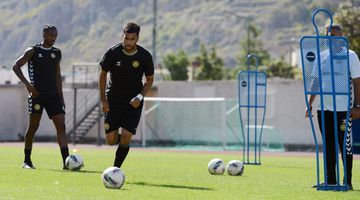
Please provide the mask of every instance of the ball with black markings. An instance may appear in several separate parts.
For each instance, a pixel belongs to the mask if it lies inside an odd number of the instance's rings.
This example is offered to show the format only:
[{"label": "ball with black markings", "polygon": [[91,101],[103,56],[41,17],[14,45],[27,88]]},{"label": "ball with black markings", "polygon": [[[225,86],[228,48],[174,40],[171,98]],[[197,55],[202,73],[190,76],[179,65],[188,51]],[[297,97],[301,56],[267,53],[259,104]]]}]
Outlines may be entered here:
[{"label": "ball with black markings", "polygon": [[210,160],[208,164],[208,170],[210,174],[215,175],[222,175],[224,173],[225,169],[225,165],[223,160],[218,158],[213,158],[215,159]]},{"label": "ball with black markings", "polygon": [[241,161],[237,160],[231,160],[226,166],[227,173],[232,176],[241,176],[243,174],[244,170],[244,165]]},{"label": "ball with black markings", "polygon": [[82,157],[79,155],[72,154],[70,155],[66,158],[65,163],[66,168],[73,171],[77,171],[81,169],[84,166]]},{"label": "ball with black markings", "polygon": [[125,176],[121,169],[117,167],[108,167],[102,174],[102,179],[103,183],[106,188],[115,189],[120,189],[123,185],[125,181]]}]

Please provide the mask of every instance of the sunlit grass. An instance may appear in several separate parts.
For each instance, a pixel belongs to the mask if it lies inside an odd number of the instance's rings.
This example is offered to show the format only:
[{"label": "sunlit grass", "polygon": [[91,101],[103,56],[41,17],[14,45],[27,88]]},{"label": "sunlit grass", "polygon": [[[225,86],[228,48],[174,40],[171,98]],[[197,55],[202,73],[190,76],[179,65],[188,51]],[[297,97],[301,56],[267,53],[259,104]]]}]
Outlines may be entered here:
[{"label": "sunlit grass", "polygon": [[127,159],[122,168],[126,176],[126,182],[120,190],[109,190],[104,187],[101,180],[101,174],[103,170],[112,165],[115,148],[89,146],[83,147],[78,145],[79,153],[85,161],[85,167],[79,172],[62,171],[60,152],[56,146],[46,147],[42,146],[38,147],[35,143],[33,153],[33,161],[37,170],[22,170],[23,151],[22,147],[0,146],[0,199],[87,199],[161,199],[255,199],[325,199],[329,200],[336,199],[357,199],[360,195],[360,160],[354,160],[353,179],[354,191],[342,192],[320,192],[310,187],[315,183],[315,158],[311,156],[291,156],[279,153],[275,155],[264,154],[262,158],[262,166],[246,165],[243,176],[233,177],[226,174],[215,176],[208,173],[207,164],[210,159],[217,157],[227,162],[233,159],[241,159],[241,153],[233,152],[212,152],[176,151],[172,150],[164,151],[155,151],[151,149],[131,149]]}]

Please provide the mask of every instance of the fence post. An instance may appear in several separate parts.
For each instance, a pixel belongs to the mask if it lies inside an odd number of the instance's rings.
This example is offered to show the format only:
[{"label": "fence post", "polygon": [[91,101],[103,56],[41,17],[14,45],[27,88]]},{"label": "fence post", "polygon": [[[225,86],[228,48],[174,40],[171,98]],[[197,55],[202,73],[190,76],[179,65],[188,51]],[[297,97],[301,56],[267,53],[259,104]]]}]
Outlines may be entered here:
[{"label": "fence post", "polygon": [[73,114],[73,129],[72,138],[72,142],[75,146],[76,142],[76,122],[77,124],[76,120],[77,112],[76,114],[77,106],[77,88],[75,87],[73,88],[74,92],[74,99]]}]

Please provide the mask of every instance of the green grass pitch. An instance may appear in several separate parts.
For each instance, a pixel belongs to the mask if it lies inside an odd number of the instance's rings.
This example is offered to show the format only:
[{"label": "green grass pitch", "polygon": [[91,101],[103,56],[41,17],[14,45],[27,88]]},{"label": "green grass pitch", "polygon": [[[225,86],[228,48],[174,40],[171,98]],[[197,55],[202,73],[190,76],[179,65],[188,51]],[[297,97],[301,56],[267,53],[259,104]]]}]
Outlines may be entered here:
[{"label": "green grass pitch", "polygon": [[[247,200],[258,199],[284,200],[307,199],[320,199],[333,200],[360,199],[360,160],[358,155],[354,161],[353,174],[353,181],[354,191],[343,192],[319,191],[311,187],[316,182],[315,161],[315,154],[263,153],[261,166],[246,165],[243,176],[216,175],[210,175],[207,170],[207,165],[210,159],[217,157],[227,162],[233,159],[241,159],[241,152],[214,152],[180,151],[169,150],[165,151],[159,151],[152,149],[140,149],[132,148],[122,168],[126,177],[126,182],[120,190],[105,188],[101,180],[101,174],[103,170],[112,165],[115,147],[76,146],[84,160],[85,167],[80,172],[62,171],[60,152],[56,144],[46,145],[35,143],[33,149],[32,159],[37,169],[33,170],[22,169],[23,153],[23,145],[0,144],[0,200],[7,200],[15,199],[20,200],[73,200],[82,199],[86,200],[99,199],[169,200],[200,199],[208,200],[233,199],[243,199]],[[75,147],[71,145],[70,150]]]}]

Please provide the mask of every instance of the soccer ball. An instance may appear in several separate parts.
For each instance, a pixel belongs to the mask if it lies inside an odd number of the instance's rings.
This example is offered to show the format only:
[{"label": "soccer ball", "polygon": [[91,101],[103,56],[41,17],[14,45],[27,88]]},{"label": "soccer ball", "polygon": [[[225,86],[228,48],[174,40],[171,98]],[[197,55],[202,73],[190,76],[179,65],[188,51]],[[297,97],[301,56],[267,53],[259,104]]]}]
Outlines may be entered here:
[{"label": "soccer ball", "polygon": [[225,165],[223,161],[224,160],[222,160],[218,158],[215,158],[211,160],[210,161],[208,164],[208,170],[210,174],[217,175],[222,175],[224,173],[225,169]]},{"label": "soccer ball", "polygon": [[83,161],[82,157],[78,155],[72,155],[74,154],[70,155],[66,158],[65,162],[65,166],[70,170],[75,171],[80,170],[84,165],[83,166]]},{"label": "soccer ball", "polygon": [[244,169],[244,165],[241,161],[237,160],[232,160],[227,164],[226,169],[229,175],[234,176],[241,176],[243,173]]},{"label": "soccer ball", "polygon": [[106,188],[116,189],[120,189],[123,185],[125,181],[125,176],[121,169],[117,167],[108,167],[102,174],[102,180]]}]

